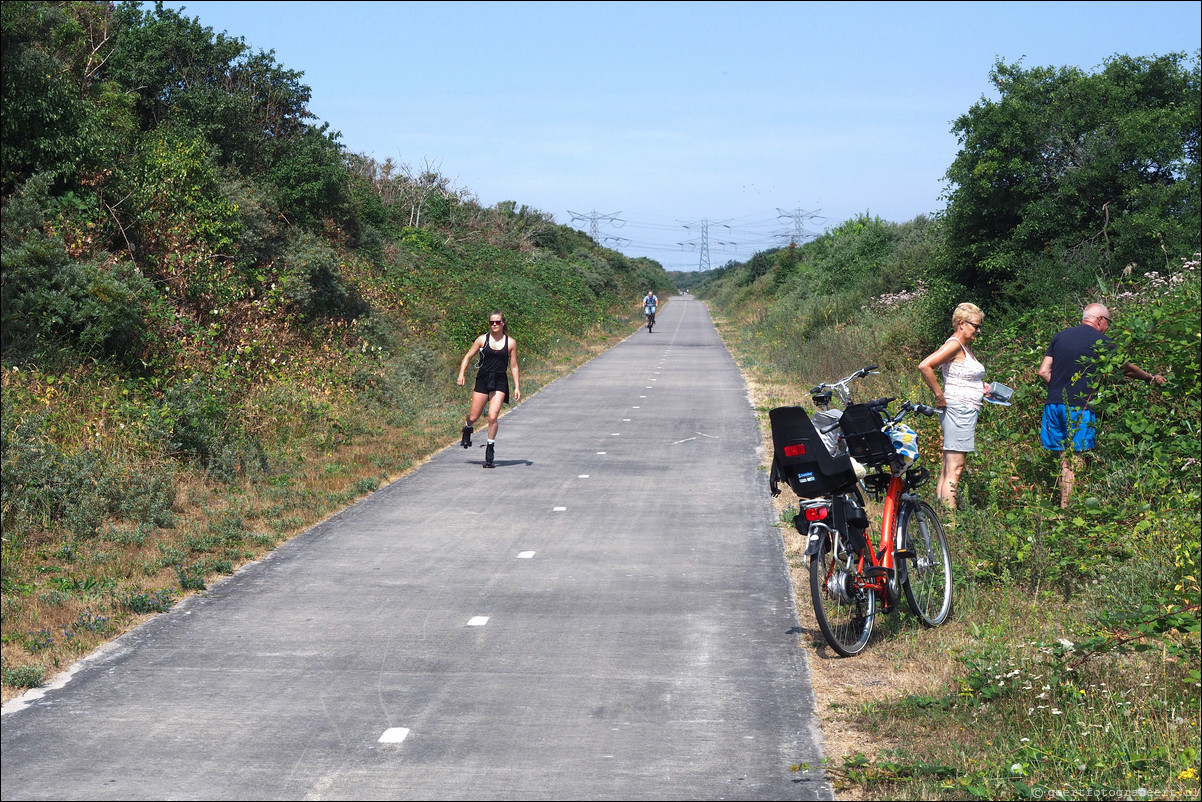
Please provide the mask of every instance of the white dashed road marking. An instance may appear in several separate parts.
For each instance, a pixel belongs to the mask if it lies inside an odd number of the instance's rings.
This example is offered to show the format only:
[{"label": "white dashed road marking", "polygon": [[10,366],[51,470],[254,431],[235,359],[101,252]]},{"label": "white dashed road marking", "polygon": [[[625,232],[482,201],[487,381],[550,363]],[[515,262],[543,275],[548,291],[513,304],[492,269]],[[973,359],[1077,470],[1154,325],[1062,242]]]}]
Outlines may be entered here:
[{"label": "white dashed road marking", "polygon": [[400,743],[406,738],[410,731],[408,728],[398,727],[393,727],[385,730],[379,739],[378,743]]}]

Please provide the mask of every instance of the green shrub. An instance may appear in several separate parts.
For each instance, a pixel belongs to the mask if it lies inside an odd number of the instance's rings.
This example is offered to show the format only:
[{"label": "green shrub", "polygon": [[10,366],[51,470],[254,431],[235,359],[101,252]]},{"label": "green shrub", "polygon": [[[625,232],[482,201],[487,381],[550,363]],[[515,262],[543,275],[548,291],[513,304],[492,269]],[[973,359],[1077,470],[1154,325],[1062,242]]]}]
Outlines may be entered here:
[{"label": "green shrub", "polygon": [[138,159],[130,177],[131,207],[135,210],[133,226],[147,258],[161,279],[180,292],[187,301],[206,309],[223,305],[246,296],[249,288],[234,268],[232,256],[242,235],[242,222],[235,204],[227,197],[210,145],[194,133],[164,128],[151,133],[138,151]]},{"label": "green shrub", "polygon": [[70,595],[59,590],[49,590],[38,594],[39,601],[49,606],[53,607],[60,606],[70,599]]},{"label": "green shrub", "polygon": [[53,636],[48,630],[44,628],[38,631],[28,631],[22,640],[22,644],[28,652],[35,654],[50,649],[54,646],[55,642]]},{"label": "green shrub", "polygon": [[18,421],[13,414],[5,414],[0,429],[0,440],[3,444],[3,470],[0,474],[0,494],[4,499],[5,524],[11,536],[19,540],[30,526],[37,526],[47,529],[59,524],[76,537],[85,538],[93,536],[98,529],[106,504],[99,495],[96,478],[108,468],[99,452],[87,450],[74,454],[64,454],[44,435],[45,412],[35,412]]},{"label": "green shrub", "polygon": [[188,566],[177,566],[176,571],[181,588],[185,591],[192,590],[206,590],[205,577],[205,566],[200,563],[195,563]]},{"label": "green shrub", "polygon": [[89,610],[85,610],[78,615],[76,622],[73,624],[74,630],[103,636],[113,631],[114,625],[109,617],[96,615]]},{"label": "green shrub", "polygon": [[301,227],[328,218],[343,219],[348,211],[347,174],[343,161],[342,148],[337,142],[338,134],[328,132],[328,125],[323,124],[319,129],[307,125],[299,135],[279,143],[274,164],[268,171],[278,204],[290,220]]},{"label": "green shrub", "polygon": [[52,357],[64,347],[84,356],[116,358],[122,365],[137,366],[144,346],[146,312],[158,295],[152,284],[130,262],[106,255],[80,260],[71,259],[61,239],[41,232],[47,211],[38,204],[50,203],[37,195],[45,189],[38,181],[33,188],[6,201],[4,235],[0,257],[5,269],[1,272],[3,321],[0,325],[0,346],[6,359]]},{"label": "green shrub", "polygon": [[313,319],[332,317],[351,319],[368,314],[370,308],[342,276],[338,253],[314,235],[302,231],[288,245],[283,255],[284,271],[281,276],[283,292],[292,307],[302,315]]},{"label": "green shrub", "polygon": [[10,667],[6,665],[3,669],[3,684],[18,688],[37,688],[44,682],[46,669],[42,666],[35,664],[24,664]]},{"label": "green shrub", "polygon": [[168,611],[174,605],[174,592],[169,589],[161,589],[156,591],[133,591],[126,594],[121,603],[133,613],[138,614],[158,613]]},{"label": "green shrub", "polygon": [[245,433],[242,424],[232,418],[237,406],[237,397],[229,388],[229,382],[218,382],[215,378],[198,376],[171,384],[164,393],[160,417],[167,424],[165,451],[169,454],[199,463],[217,480],[229,483],[241,475],[266,473],[269,468],[265,452],[258,441]]}]

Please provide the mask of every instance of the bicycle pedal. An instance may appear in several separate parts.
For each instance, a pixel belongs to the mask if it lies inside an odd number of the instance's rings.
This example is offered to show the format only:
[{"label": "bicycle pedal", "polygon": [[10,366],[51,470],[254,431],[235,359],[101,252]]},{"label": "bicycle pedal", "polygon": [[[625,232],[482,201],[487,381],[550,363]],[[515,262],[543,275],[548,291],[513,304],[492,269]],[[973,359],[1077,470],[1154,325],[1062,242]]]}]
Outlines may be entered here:
[{"label": "bicycle pedal", "polygon": [[911,549],[900,549],[895,552],[897,559],[917,559],[917,552]]},{"label": "bicycle pedal", "polygon": [[872,579],[883,577],[887,577],[890,573],[889,569],[883,566],[873,566],[864,570],[863,574],[865,578]]}]

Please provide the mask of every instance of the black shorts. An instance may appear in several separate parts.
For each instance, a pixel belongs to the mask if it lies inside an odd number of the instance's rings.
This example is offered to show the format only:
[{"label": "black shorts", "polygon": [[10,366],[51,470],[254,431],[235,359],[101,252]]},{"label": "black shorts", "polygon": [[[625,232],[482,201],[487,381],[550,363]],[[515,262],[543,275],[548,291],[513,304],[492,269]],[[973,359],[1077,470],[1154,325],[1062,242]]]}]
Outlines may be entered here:
[{"label": "black shorts", "polygon": [[477,375],[473,389],[474,392],[490,395],[498,390],[504,394],[503,403],[509,403],[509,386],[507,373],[496,373],[480,371]]}]

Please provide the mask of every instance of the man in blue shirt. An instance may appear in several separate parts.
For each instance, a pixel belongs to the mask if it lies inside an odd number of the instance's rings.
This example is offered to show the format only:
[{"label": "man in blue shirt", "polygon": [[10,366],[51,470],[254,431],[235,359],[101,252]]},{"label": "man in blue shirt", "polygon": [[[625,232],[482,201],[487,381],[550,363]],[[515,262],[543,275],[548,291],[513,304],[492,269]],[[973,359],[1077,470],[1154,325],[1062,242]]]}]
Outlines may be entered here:
[{"label": "man in blue shirt", "polygon": [[[1084,455],[1094,447],[1096,436],[1096,417],[1089,407],[1093,392],[1097,358],[1102,351],[1111,349],[1116,344],[1105,334],[1112,322],[1108,308],[1098,302],[1085,307],[1081,324],[1058,333],[1051,341],[1038,372],[1040,377],[1049,385],[1041,427],[1041,443],[1046,450],[1061,452],[1061,507],[1067,507],[1073,488],[1076,471],[1082,467]],[[1124,375],[1162,386],[1166,381],[1164,376],[1147,372],[1132,363],[1124,365]],[[1071,444],[1071,454],[1064,453]]]},{"label": "man in blue shirt", "polygon": [[647,321],[647,326],[649,333],[654,324],[658,303],[658,299],[652,290],[648,290],[643,300],[644,311]]}]

